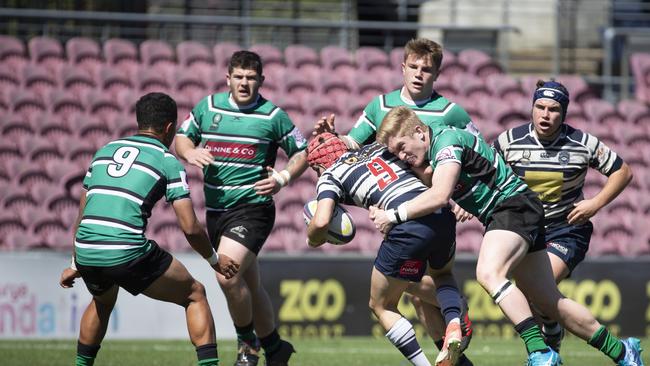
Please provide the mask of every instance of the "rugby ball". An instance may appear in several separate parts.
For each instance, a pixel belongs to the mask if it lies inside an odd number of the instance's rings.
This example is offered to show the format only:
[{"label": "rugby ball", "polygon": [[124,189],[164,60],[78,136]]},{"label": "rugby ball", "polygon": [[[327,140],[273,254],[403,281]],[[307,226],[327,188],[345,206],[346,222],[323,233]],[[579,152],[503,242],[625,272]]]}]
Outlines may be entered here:
[{"label": "rugby ball", "polygon": [[[327,242],[338,245],[349,243],[354,238],[356,231],[356,227],[349,213],[344,208],[337,204],[334,209],[333,216],[331,219],[328,229],[327,236]],[[304,205],[303,216],[306,224],[308,226],[316,211],[317,200],[311,200]]]}]

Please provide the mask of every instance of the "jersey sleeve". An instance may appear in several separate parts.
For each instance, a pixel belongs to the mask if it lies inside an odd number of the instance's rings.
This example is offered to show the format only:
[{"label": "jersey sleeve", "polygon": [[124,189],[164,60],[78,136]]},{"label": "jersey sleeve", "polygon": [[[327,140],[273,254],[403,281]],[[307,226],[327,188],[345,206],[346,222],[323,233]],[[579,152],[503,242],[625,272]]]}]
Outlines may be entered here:
[{"label": "jersey sleeve", "polygon": [[586,145],[590,152],[591,156],[589,162],[589,166],[599,171],[604,175],[608,176],[622,167],[623,161],[614,151],[593,135],[586,133]]},{"label": "jersey sleeve", "polygon": [[307,141],[299,129],[295,126],[286,112],[281,109],[275,117],[274,117],[277,136],[276,135],[278,145],[285,151],[288,157],[292,156],[296,153],[305,150],[307,146]]},{"label": "jersey sleeve", "polygon": [[92,164],[88,169],[85,175],[83,180],[82,185],[85,190],[88,190],[90,185],[90,181],[92,177]]},{"label": "jersey sleeve", "polygon": [[344,195],[344,191],[341,182],[333,175],[327,171],[322,174],[317,183],[317,201],[326,198],[330,198],[338,203]]},{"label": "jersey sleeve", "polygon": [[180,128],[178,129],[177,134],[186,136],[193,142],[196,147],[201,141],[201,121],[208,107],[208,99],[212,96],[208,96],[201,100],[192,110],[187,117],[182,123]]},{"label": "jersey sleeve", "polygon": [[500,154],[505,160],[505,151],[508,147],[508,130],[503,132],[494,140],[494,141],[492,145],[499,155]]},{"label": "jersey sleeve", "polygon": [[462,164],[462,154],[463,150],[461,141],[459,135],[452,130],[445,130],[436,138],[431,147],[429,153],[430,164],[434,169],[438,166],[449,163],[455,163]]},{"label": "jersey sleeve", "polygon": [[348,133],[348,136],[357,142],[361,146],[370,143],[374,138],[376,133],[377,127],[381,122],[379,119],[379,98],[382,96],[378,96],[373,99],[364,109],[362,114]]},{"label": "jersey sleeve", "polygon": [[164,170],[166,181],[165,197],[167,202],[171,202],[183,198],[190,198],[190,193],[189,186],[187,182],[186,172],[182,164],[171,154],[166,154],[164,162]]}]

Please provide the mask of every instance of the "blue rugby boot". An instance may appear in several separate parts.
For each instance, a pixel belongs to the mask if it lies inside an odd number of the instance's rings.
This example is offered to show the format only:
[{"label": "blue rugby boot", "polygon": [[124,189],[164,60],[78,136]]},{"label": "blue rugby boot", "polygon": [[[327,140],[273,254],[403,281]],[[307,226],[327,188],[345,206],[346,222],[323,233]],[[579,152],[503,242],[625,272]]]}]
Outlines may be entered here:
[{"label": "blue rugby boot", "polygon": [[541,353],[543,352],[535,352],[531,353],[528,357],[527,366],[556,366],[563,365],[559,354],[549,347],[547,352]]},{"label": "blue rugby boot", "polygon": [[643,350],[641,347],[639,339],[631,337],[632,338],[627,338],[621,341],[624,345],[624,350],[625,354],[623,359],[616,364],[619,366],[644,366],[643,361],[641,357],[641,353]]}]

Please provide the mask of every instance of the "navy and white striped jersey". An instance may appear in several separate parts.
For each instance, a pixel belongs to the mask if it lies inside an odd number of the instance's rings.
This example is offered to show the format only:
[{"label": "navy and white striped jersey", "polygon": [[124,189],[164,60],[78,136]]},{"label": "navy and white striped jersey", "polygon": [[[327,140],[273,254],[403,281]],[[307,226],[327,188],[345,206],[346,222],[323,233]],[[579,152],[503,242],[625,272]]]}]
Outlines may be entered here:
[{"label": "navy and white striped jersey", "polygon": [[519,176],[523,178],[531,190],[535,191],[544,205],[546,223],[546,227],[551,228],[567,224],[566,217],[574,207],[574,203],[583,199],[583,188],[588,168],[591,167],[608,176],[619,169],[623,162],[617,154],[593,135],[563,124],[557,138],[549,142],[538,140],[532,122],[503,132],[493,144],[496,149]]},{"label": "navy and white striped jersey", "polygon": [[353,205],[365,208],[375,205],[383,209],[397,208],[399,204],[410,200],[428,189],[411,170],[385,147],[377,143],[364,146],[359,150],[349,152],[340,157],[333,165],[322,174],[317,183],[317,199],[331,198],[340,203]]}]

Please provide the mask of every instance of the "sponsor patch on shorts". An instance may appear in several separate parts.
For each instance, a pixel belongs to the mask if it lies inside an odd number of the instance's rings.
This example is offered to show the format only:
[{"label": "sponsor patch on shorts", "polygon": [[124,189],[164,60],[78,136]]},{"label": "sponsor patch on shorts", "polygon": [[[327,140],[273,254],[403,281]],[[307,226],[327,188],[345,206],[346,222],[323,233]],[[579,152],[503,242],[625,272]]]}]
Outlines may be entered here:
[{"label": "sponsor patch on shorts", "polygon": [[402,276],[413,276],[419,274],[423,267],[424,263],[424,261],[420,260],[407,260],[402,263],[402,264],[399,271],[401,277]]},{"label": "sponsor patch on shorts", "polygon": [[558,243],[554,242],[549,242],[548,244],[547,242],[547,247],[552,247],[557,250],[564,255],[566,255],[568,252],[568,248]]}]

